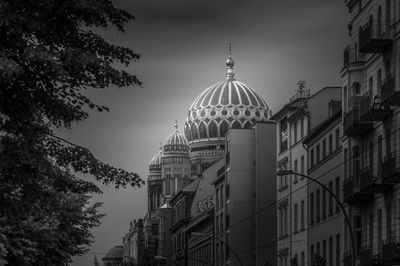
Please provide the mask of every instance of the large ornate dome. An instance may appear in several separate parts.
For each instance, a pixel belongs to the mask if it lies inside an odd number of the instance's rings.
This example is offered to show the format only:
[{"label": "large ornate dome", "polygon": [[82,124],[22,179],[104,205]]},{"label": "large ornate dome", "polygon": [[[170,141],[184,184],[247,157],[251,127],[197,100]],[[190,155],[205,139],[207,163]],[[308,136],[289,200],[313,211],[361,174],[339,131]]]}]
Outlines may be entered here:
[{"label": "large ornate dome", "polygon": [[192,104],[189,109],[184,131],[187,140],[191,143],[213,140],[221,140],[225,138],[225,135],[229,128],[250,128],[258,121],[267,121],[270,117],[270,110],[264,99],[260,96],[249,86],[234,79],[233,67],[234,63],[230,55],[226,63],[227,69],[226,80],[213,85],[201,93]]}]

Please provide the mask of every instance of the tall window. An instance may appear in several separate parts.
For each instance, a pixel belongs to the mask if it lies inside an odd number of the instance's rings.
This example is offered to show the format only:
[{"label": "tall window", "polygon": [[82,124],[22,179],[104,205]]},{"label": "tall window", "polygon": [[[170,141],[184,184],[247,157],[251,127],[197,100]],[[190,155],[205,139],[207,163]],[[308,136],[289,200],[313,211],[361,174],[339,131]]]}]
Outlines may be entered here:
[{"label": "tall window", "polygon": [[338,149],[340,145],[340,136],[339,129],[336,129],[335,134],[335,143],[336,141],[335,146],[335,148]]},{"label": "tall window", "polygon": [[[298,173],[298,162],[297,158],[294,162],[294,172],[297,173]],[[295,175],[294,175],[293,179],[294,177],[294,179],[295,184],[298,180],[298,177],[299,176]]]},{"label": "tall window", "polygon": [[376,175],[380,176],[381,174],[382,168],[381,170],[382,156],[383,155],[382,148],[382,136],[380,136],[382,135],[378,136],[378,149],[377,153],[378,152],[377,156],[378,170],[378,174]]},{"label": "tall window", "polygon": [[310,154],[310,168],[314,166],[314,151],[315,150],[311,149]]},{"label": "tall window", "polygon": [[301,264],[299,265],[304,266],[305,266],[305,252],[301,252]]},{"label": "tall window", "polygon": [[329,136],[329,143],[328,141],[329,149],[329,154],[332,153],[333,149],[333,137],[331,133]]},{"label": "tall window", "polygon": [[[329,216],[333,215],[333,199],[332,195],[329,195],[329,214],[328,214]],[[329,183],[329,190],[332,191],[333,191],[333,183],[331,180]]]},{"label": "tall window", "polygon": [[382,246],[382,209],[379,209],[378,211],[377,220],[378,218],[377,224],[378,222],[377,229],[377,236],[378,250],[381,250]]},{"label": "tall window", "polygon": [[326,156],[326,140],[324,139],[322,143],[322,158],[323,160]]},{"label": "tall window", "polygon": [[[280,178],[280,187],[281,189],[287,187],[288,184],[287,183],[288,176],[286,175],[281,175]],[[287,170],[287,163],[285,163],[279,166],[279,170]]]},{"label": "tall window", "polygon": [[369,244],[372,248],[373,244],[373,240],[374,236],[373,237],[374,229],[374,215],[372,211],[370,214],[369,212],[369,227],[368,225],[369,233]]},{"label": "tall window", "polygon": [[383,95],[381,94],[382,78],[382,69],[379,69],[377,73],[377,83],[378,95]]},{"label": "tall window", "polygon": [[301,217],[300,224],[301,230],[304,230],[305,228],[305,203],[303,199],[301,202]]},{"label": "tall window", "polygon": [[298,203],[294,204],[294,232],[298,232],[298,204],[296,204]]},{"label": "tall window", "polygon": [[215,201],[216,205],[216,210],[219,210],[219,188],[216,188],[216,203]]},{"label": "tall window", "polygon": [[316,222],[319,222],[320,220],[320,190],[319,188],[316,192]]},{"label": "tall window", "polygon": [[[335,178],[335,182],[336,188],[335,195],[339,200],[340,202],[340,182],[339,177],[337,177]],[[339,212],[340,211],[340,207],[337,201],[336,204],[336,212]]]},{"label": "tall window", "polygon": [[305,120],[304,122],[304,117],[302,117],[301,120],[301,130],[300,128],[301,132],[300,131],[301,140],[304,136],[304,126]]},{"label": "tall window", "polygon": [[373,78],[372,75],[369,79],[368,84],[368,88],[369,92],[371,92],[372,94],[373,88]]},{"label": "tall window", "polygon": [[336,237],[336,266],[340,266],[341,261],[340,259],[341,249],[340,238],[340,234],[337,234]]},{"label": "tall window", "polygon": [[324,239],[322,243],[322,257],[325,259],[327,259],[327,246],[326,239]]},{"label": "tall window", "polygon": [[327,206],[326,201],[326,189],[323,189],[322,192],[322,219],[325,219],[326,217],[326,210]]},{"label": "tall window", "polygon": [[[303,174],[304,176],[305,172],[305,168],[304,155],[301,156],[301,161],[300,168],[301,174]],[[303,176],[302,178],[304,178]]]},{"label": "tall window", "polygon": [[333,266],[333,237],[330,237],[329,240],[329,248],[328,246],[329,252],[329,259],[328,266]]},{"label": "tall window", "polygon": [[287,150],[288,146],[288,140],[287,123],[287,119],[285,118],[280,121],[280,152]]},{"label": "tall window", "polygon": [[347,179],[348,177],[348,157],[347,148],[345,148],[344,151],[343,156],[344,154],[343,158],[344,162],[343,167],[344,165],[343,169],[343,173],[344,179]]},{"label": "tall window", "polygon": [[320,147],[319,143],[316,147],[316,163],[319,163],[320,161]]},{"label": "tall window", "polygon": [[288,205],[286,204],[284,205],[282,205],[280,209],[280,225],[281,229],[280,232],[281,236],[286,236],[288,233]]},{"label": "tall window", "polygon": [[386,239],[390,239],[392,236],[392,226],[391,221],[392,215],[391,204],[387,204],[389,205],[386,205]]},{"label": "tall window", "polygon": [[222,210],[224,203],[224,193],[223,195],[224,189],[224,185],[221,185],[220,190],[220,207]]},{"label": "tall window", "polygon": [[296,120],[293,124],[293,143],[295,144],[297,141],[297,122]]},{"label": "tall window", "polygon": [[310,196],[310,225],[313,225],[314,223],[314,193],[311,193]]}]

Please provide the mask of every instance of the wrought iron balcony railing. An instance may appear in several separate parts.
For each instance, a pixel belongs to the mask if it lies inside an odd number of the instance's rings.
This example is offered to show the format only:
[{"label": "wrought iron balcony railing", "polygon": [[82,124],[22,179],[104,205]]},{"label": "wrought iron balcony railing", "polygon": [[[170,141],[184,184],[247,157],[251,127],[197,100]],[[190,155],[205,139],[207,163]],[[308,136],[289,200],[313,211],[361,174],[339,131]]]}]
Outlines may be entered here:
[{"label": "wrought iron balcony railing", "polygon": [[380,172],[374,174],[373,168],[370,166],[365,166],[361,172],[360,177],[360,191],[363,193],[371,193],[373,194],[378,193],[382,193],[388,191],[392,189],[392,185],[389,183],[383,182]]},{"label": "wrought iron balcony railing", "polygon": [[360,118],[359,111],[358,109],[354,109],[344,114],[344,123],[343,121],[344,130],[345,134],[352,137],[361,136],[367,134],[372,128],[372,123],[370,122],[361,121]]},{"label": "wrought iron balcony railing", "polygon": [[358,177],[352,176],[351,178],[344,180],[343,185],[343,198],[344,202],[350,205],[357,205],[368,201],[372,199],[373,199],[373,194],[369,191],[360,191],[360,183],[356,181]]},{"label": "wrought iron balcony railing", "polygon": [[378,94],[374,95],[371,91],[367,91],[360,99],[360,120],[365,121],[382,121],[392,114],[392,110],[388,107],[382,104],[382,99]]},{"label": "wrought iron balcony railing", "polygon": [[359,45],[360,45],[359,49],[361,53],[382,53],[392,45],[393,41],[393,31],[391,27],[391,21],[387,20],[370,19],[360,30],[359,35]]},{"label": "wrought iron balcony railing", "polygon": [[384,157],[382,161],[381,167],[382,171],[382,182],[387,183],[391,183],[393,184],[400,183],[400,153],[398,152],[392,152]]},{"label": "wrought iron balcony railing", "polygon": [[346,47],[343,52],[343,61],[344,67],[347,67],[353,64],[362,63],[361,59],[360,61],[357,45],[353,44]]},{"label": "wrought iron balcony railing", "polygon": [[387,74],[386,78],[383,79],[382,82],[381,90],[383,103],[384,104],[388,106],[400,106],[400,75],[393,72],[391,73]]},{"label": "wrought iron balcony railing", "polygon": [[382,258],[384,263],[389,265],[394,264],[398,264],[400,261],[400,243],[396,241],[396,237],[390,237],[392,238],[386,240],[383,242],[382,251]]}]

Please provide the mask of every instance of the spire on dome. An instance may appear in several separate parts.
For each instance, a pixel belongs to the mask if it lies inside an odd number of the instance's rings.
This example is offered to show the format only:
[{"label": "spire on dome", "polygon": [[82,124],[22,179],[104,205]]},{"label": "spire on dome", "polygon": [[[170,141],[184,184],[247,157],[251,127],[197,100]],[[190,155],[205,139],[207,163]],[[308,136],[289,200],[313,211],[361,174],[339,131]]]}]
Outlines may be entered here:
[{"label": "spire on dome", "polygon": [[235,79],[234,78],[234,74],[233,70],[234,62],[231,55],[231,43],[229,43],[229,57],[226,62],[227,70],[226,79],[231,80]]},{"label": "spire on dome", "polygon": [[177,131],[178,128],[178,123],[176,119],[175,121],[175,125],[174,126]]}]

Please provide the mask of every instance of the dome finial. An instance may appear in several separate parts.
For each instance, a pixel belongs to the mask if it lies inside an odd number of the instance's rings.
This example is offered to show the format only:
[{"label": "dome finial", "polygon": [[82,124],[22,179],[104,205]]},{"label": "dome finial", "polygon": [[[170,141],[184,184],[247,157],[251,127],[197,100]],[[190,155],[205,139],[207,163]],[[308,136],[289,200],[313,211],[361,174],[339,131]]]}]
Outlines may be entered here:
[{"label": "dome finial", "polygon": [[159,149],[161,152],[162,148],[162,143],[160,141],[159,145]]},{"label": "dome finial", "polygon": [[233,70],[234,62],[231,55],[231,43],[229,43],[229,57],[226,62],[227,70],[226,79],[231,80],[235,79],[234,78],[234,74]]},{"label": "dome finial", "polygon": [[178,128],[178,124],[176,119],[175,121],[175,125],[174,126],[177,131]]}]

